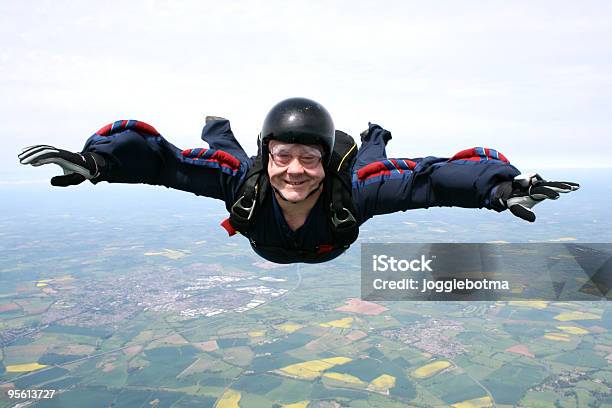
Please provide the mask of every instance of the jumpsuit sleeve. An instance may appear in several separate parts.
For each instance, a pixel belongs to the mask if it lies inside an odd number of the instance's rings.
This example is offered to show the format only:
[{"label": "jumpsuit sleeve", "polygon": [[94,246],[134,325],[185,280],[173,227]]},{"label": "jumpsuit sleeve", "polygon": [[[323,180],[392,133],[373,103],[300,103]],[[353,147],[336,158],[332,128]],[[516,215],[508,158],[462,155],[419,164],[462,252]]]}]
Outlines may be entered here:
[{"label": "jumpsuit sleeve", "polygon": [[243,156],[238,155],[242,161],[224,150],[200,148],[184,150],[179,149],[166,140],[151,126],[143,122],[131,120],[121,120],[105,126],[87,140],[83,152],[93,152],[103,156],[105,163],[98,176],[93,182],[106,181],[110,183],[141,183],[163,186],[213,198],[224,200],[226,203],[233,202],[235,192],[242,178],[248,172],[248,161],[242,149]]},{"label": "jumpsuit sleeve", "polygon": [[[352,177],[352,185],[354,201],[362,223],[373,216],[412,209],[427,208],[435,206],[454,206],[468,208],[486,208],[502,211],[491,204],[491,193],[495,186],[501,182],[511,180],[521,172],[510,164],[504,155],[493,149],[477,147],[461,151],[450,158],[429,157],[412,159],[392,159],[382,158],[354,169]],[[370,131],[380,132],[380,137],[389,133],[375,124]]]}]

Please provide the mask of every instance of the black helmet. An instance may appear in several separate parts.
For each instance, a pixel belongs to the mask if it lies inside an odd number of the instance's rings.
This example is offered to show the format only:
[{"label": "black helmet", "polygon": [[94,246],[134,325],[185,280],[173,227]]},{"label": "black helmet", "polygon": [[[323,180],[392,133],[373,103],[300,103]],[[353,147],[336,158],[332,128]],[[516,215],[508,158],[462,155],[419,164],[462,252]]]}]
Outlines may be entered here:
[{"label": "black helmet", "polygon": [[288,143],[311,144],[318,144],[324,148],[326,157],[325,164],[329,161],[334,147],[335,137],[335,128],[330,114],[321,104],[309,99],[297,97],[284,100],[275,105],[269,112],[265,118],[260,136],[260,150],[263,161],[267,162],[268,150],[268,142],[273,139]]}]

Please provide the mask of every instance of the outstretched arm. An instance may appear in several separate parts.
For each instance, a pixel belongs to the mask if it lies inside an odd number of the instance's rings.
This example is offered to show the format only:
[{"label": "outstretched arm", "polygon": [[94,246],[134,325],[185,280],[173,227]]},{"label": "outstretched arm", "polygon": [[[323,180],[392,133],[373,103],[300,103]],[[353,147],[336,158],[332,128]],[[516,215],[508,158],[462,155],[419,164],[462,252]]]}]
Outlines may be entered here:
[{"label": "outstretched arm", "polygon": [[102,128],[88,139],[82,153],[72,153],[49,146],[35,146],[25,149],[20,156],[20,161],[24,164],[31,164],[35,166],[51,163],[60,165],[64,171],[64,176],[54,177],[51,184],[63,186],[79,183],[88,178],[94,183],[105,181],[113,183],[143,183],[164,186],[214,198],[231,201],[236,187],[248,168],[248,158],[232,134],[228,120],[216,120],[208,123],[203,132],[203,138],[218,140],[220,146],[226,146],[233,154],[217,148],[180,150],[163,138],[152,126],[136,121],[117,121]]},{"label": "outstretched arm", "polygon": [[[531,222],[535,219],[534,213],[528,214],[521,210],[531,208],[539,200],[558,197],[558,192],[567,192],[577,189],[578,185],[574,183],[559,183],[562,188],[553,182],[552,192],[547,190],[537,191],[540,195],[529,194],[527,186],[524,193],[514,180],[520,174],[519,170],[512,166],[505,156],[493,149],[483,148],[473,148],[461,151],[450,158],[429,157],[413,159],[383,159],[367,163],[358,159],[358,165],[353,174],[353,196],[363,222],[375,215],[435,206],[455,206],[469,208],[486,208],[498,211],[514,207],[512,213]],[[376,125],[370,125],[369,133],[364,133],[365,142],[384,154],[384,145],[391,138],[390,133]],[[517,198],[526,196],[532,201],[518,201]],[[522,205],[520,209],[514,205]]]}]

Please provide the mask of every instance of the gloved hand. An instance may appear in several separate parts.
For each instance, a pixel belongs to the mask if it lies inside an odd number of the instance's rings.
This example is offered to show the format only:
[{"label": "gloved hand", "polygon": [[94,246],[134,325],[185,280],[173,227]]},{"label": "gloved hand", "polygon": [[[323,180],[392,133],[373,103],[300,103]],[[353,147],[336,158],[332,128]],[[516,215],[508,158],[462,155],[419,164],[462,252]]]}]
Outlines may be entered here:
[{"label": "gloved hand", "polygon": [[514,215],[530,222],[535,221],[536,217],[535,213],[531,209],[537,204],[546,199],[551,199],[555,200],[559,197],[559,193],[567,193],[579,189],[579,184],[571,182],[565,182],[547,181],[537,174],[532,173],[515,177],[514,181],[503,182],[497,185],[493,193],[493,207],[502,210],[508,208]]},{"label": "gloved hand", "polygon": [[36,145],[22,149],[22,153],[18,155],[21,164],[27,165],[38,166],[51,163],[59,165],[63,169],[64,175],[60,176],[56,176],[51,179],[51,185],[63,187],[79,184],[87,179],[93,179],[99,176],[100,170],[104,164],[104,160],[100,155],[93,153],[74,153],[47,145]]}]

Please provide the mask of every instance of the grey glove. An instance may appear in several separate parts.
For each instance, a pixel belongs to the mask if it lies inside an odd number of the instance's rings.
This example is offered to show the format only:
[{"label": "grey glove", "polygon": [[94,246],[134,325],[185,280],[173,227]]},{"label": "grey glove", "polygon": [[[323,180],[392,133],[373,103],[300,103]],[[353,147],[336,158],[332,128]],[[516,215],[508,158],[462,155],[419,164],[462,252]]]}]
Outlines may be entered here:
[{"label": "grey glove", "polygon": [[535,221],[536,217],[535,213],[531,209],[537,204],[546,199],[551,199],[555,200],[559,198],[559,193],[568,193],[579,189],[579,184],[571,182],[567,182],[547,181],[537,174],[533,173],[515,177],[514,181],[503,182],[497,185],[493,193],[493,207],[497,209],[502,210],[507,208],[516,216],[530,222]]},{"label": "grey glove", "polygon": [[75,153],[60,149],[47,145],[36,145],[24,148],[18,156],[21,164],[27,165],[38,166],[51,163],[59,165],[62,169],[65,175],[53,177],[51,180],[51,185],[63,187],[79,184],[87,179],[92,180],[100,175],[100,169],[104,166],[105,162],[101,155],[93,153]]}]

